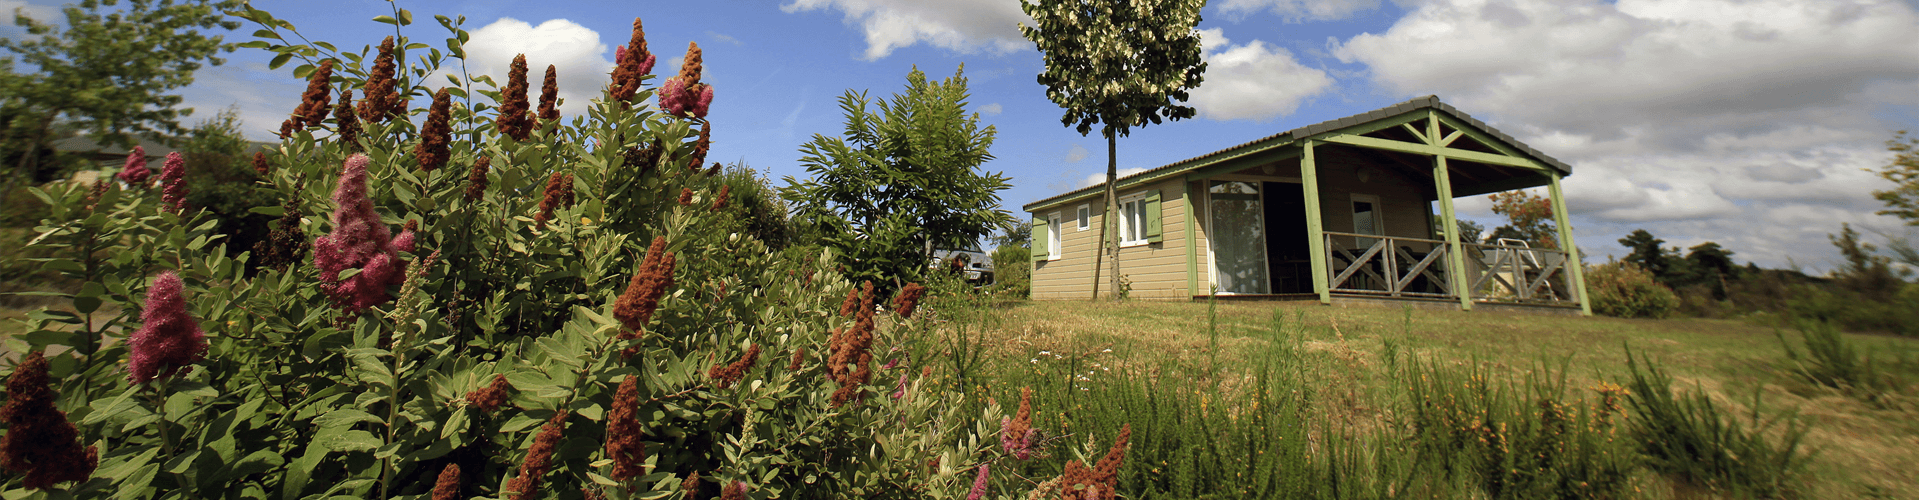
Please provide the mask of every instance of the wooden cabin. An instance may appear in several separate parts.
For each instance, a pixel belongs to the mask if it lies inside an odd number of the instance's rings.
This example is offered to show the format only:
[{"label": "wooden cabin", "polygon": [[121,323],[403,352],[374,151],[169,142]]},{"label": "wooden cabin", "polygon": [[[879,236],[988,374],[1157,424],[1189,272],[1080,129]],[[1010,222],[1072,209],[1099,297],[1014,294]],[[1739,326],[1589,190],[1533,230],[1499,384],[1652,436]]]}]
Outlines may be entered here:
[{"label": "wooden cabin", "polygon": [[[1212,297],[1319,301],[1324,304],[1351,302],[1421,303],[1426,306],[1545,308],[1591,314],[1559,184],[1571,167],[1524,144],[1430,95],[1371,112],[1303,127],[1117,179],[1119,263],[1131,299],[1179,300]],[[1032,298],[1039,300],[1088,299],[1093,294],[1096,244],[1105,212],[1103,183],[1024,205],[1033,220]],[[1561,243],[1504,240],[1486,243],[1459,240],[1453,207],[1454,198],[1547,186]],[[1098,278],[1101,297],[1111,294],[1105,263]]]}]

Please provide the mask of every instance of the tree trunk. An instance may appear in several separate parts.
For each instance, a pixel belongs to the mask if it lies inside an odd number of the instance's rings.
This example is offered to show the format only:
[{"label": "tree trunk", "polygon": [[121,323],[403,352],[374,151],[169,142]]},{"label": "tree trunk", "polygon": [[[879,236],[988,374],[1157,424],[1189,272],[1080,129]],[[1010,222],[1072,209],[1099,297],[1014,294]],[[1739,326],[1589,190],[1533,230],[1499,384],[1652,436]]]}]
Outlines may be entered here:
[{"label": "tree trunk", "polygon": [[1116,134],[1109,131],[1107,135],[1108,143],[1108,162],[1106,194],[1106,214],[1103,226],[1111,228],[1112,238],[1106,242],[1110,269],[1108,278],[1114,300],[1123,299],[1120,281],[1120,268],[1118,259],[1121,236],[1118,229],[1120,216],[1117,210],[1116,185]]}]

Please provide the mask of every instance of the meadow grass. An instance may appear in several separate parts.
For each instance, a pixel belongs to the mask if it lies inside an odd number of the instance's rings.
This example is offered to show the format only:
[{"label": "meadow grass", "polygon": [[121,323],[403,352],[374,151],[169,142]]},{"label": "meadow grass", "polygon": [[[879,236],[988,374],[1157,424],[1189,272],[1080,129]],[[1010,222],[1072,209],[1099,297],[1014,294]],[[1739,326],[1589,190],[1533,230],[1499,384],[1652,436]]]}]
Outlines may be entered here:
[{"label": "meadow grass", "polygon": [[[1316,459],[1292,464],[1314,472],[1299,477],[1313,484],[1360,480],[1340,494],[1309,493],[1293,482],[1260,487],[1274,497],[1367,498],[1399,495],[1446,497],[1465,491],[1488,498],[1575,495],[1546,483],[1561,477],[1613,478],[1629,498],[1688,498],[1700,495],[1709,476],[1633,462],[1628,470],[1588,470],[1535,464],[1540,472],[1506,479],[1526,483],[1530,493],[1501,495],[1490,465],[1463,475],[1416,469],[1487,454],[1460,446],[1460,458],[1388,462],[1373,457],[1422,453],[1418,446],[1443,439],[1418,432],[1423,416],[1406,414],[1419,402],[1433,399],[1434,378],[1511,393],[1486,400],[1531,434],[1512,429],[1512,439],[1548,444],[1548,449],[1608,453],[1613,449],[1593,444],[1594,434],[1577,434],[1562,441],[1540,441],[1542,408],[1518,408],[1548,399],[1589,421],[1605,387],[1633,386],[1629,348],[1642,371],[1651,362],[1681,399],[1699,395],[1728,420],[1710,429],[1739,429],[1786,447],[1794,439],[1792,422],[1803,423],[1797,478],[1783,490],[1802,498],[1919,498],[1919,415],[1911,381],[1919,379],[1919,338],[1842,334],[1845,341],[1894,381],[1877,399],[1818,385],[1791,361],[1774,328],[1760,321],[1691,319],[1649,320],[1361,307],[1330,307],[1298,302],[1218,302],[1168,302],[1000,301],[966,323],[983,354],[978,383],[1005,405],[1021,386],[1038,386],[1041,407],[1054,408],[1035,422],[1056,425],[1064,443],[1109,440],[1122,419],[1147,420],[1162,426],[1225,425],[1212,434],[1232,443],[1191,444],[1159,439],[1135,423],[1135,447],[1144,463],[1164,462],[1160,474],[1206,458],[1195,450],[1228,449],[1236,453],[1308,453]],[[1207,497],[1190,484],[1208,476],[1149,479],[1150,466],[1127,484],[1163,493],[1144,497]],[[1238,417],[1292,411],[1299,428],[1281,431],[1242,425]],[[1236,477],[1210,477],[1216,481],[1246,481],[1271,465],[1248,459],[1229,462]],[[1223,419],[1194,420],[1231,404]],[[1306,448],[1280,446],[1293,431]],[[1579,468],[1608,463],[1581,459]]]}]

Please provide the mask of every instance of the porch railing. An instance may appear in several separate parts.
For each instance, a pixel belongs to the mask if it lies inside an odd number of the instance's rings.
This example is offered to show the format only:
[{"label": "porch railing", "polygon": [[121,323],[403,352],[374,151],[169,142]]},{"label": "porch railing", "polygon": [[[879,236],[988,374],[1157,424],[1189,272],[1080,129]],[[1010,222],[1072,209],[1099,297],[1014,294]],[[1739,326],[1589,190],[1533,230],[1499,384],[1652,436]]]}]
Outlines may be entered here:
[{"label": "porch railing", "polygon": [[1523,241],[1503,240],[1498,244],[1464,244],[1469,288],[1475,301],[1563,304],[1576,304],[1568,285],[1567,252],[1561,250],[1531,247]]},{"label": "porch railing", "polygon": [[[1358,234],[1327,231],[1323,241],[1328,255],[1326,271],[1330,292],[1342,294],[1399,297],[1458,299],[1447,262],[1450,247],[1442,240]],[[1521,241],[1505,240],[1496,245],[1465,243],[1465,283],[1473,301],[1565,305],[1577,304],[1568,285],[1567,252],[1555,249],[1533,248]]]},{"label": "porch railing", "polygon": [[1396,297],[1457,298],[1446,269],[1448,247],[1444,241],[1427,239],[1369,235],[1326,231],[1323,244],[1327,247],[1329,287],[1332,292]]}]

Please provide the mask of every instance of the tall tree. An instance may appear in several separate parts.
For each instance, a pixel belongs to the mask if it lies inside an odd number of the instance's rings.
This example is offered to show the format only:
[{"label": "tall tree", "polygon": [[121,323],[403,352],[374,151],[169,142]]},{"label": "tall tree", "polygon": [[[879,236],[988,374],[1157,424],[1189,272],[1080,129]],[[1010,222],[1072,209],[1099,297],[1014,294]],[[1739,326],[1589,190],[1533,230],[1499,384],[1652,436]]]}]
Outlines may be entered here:
[{"label": "tall tree", "polygon": [[1195,117],[1196,109],[1178,104],[1190,98],[1187,91],[1200,86],[1205,66],[1197,30],[1203,0],[1041,0],[1021,2],[1022,10],[1034,20],[1034,26],[1019,25],[1023,37],[1037,44],[1047,67],[1036,79],[1047,88],[1047,97],[1066,110],[1061,121],[1085,136],[1098,124],[1108,145],[1105,211],[1099,237],[1102,248],[1095,262],[1093,277],[1093,299],[1098,299],[1100,257],[1110,261],[1110,289],[1119,290],[1118,244],[1111,236],[1117,235],[1116,138],[1128,135],[1131,127]]},{"label": "tall tree", "polygon": [[1637,229],[1626,237],[1618,240],[1619,244],[1631,249],[1631,253],[1622,260],[1640,267],[1657,277],[1670,273],[1665,250],[1661,246],[1665,241],[1654,236],[1644,229]]},{"label": "tall tree", "polygon": [[[213,55],[220,51],[232,52],[235,45],[201,32],[215,28],[235,29],[241,24],[227,19],[221,12],[241,6],[241,0],[127,0],[125,8],[115,9],[118,0],[85,0],[63,9],[67,29],[14,12],[14,23],[25,28],[31,37],[0,39],[0,47],[18,57],[5,60],[32,66],[33,73],[15,73],[0,106],[19,106],[22,110],[5,129],[23,131],[20,142],[29,152],[46,148],[56,120],[64,118],[107,144],[131,146],[132,134],[155,132],[174,135],[184,132],[177,120],[192,110],[175,108],[183,99],[167,92],[191,84],[202,62],[218,66],[225,61]],[[6,190],[0,190],[0,203],[25,172],[34,171],[40,154],[23,154],[3,173]]]},{"label": "tall tree", "polygon": [[994,157],[988,152],[997,130],[991,126],[980,127],[978,114],[965,112],[969,93],[962,68],[945,81],[931,81],[916,67],[908,74],[905,92],[873,103],[873,111],[864,92],[849,91],[839,100],[846,117],[844,137],[817,135],[801,147],[801,162],[811,176],[803,182],[787,176],[784,197],[793,202],[800,216],[819,226],[823,237],[852,261],[848,273],[861,278],[883,279],[915,277],[924,268],[932,246],[956,246],[976,242],[1011,220],[1011,214],[998,208],[999,192],[1011,186],[1004,174],[981,171],[980,166]]},{"label": "tall tree", "polygon": [[1685,258],[1693,272],[1696,281],[1702,281],[1711,288],[1715,298],[1719,300],[1727,299],[1727,278],[1739,278],[1742,269],[1732,261],[1733,252],[1722,247],[1717,243],[1709,241],[1689,248]]}]

